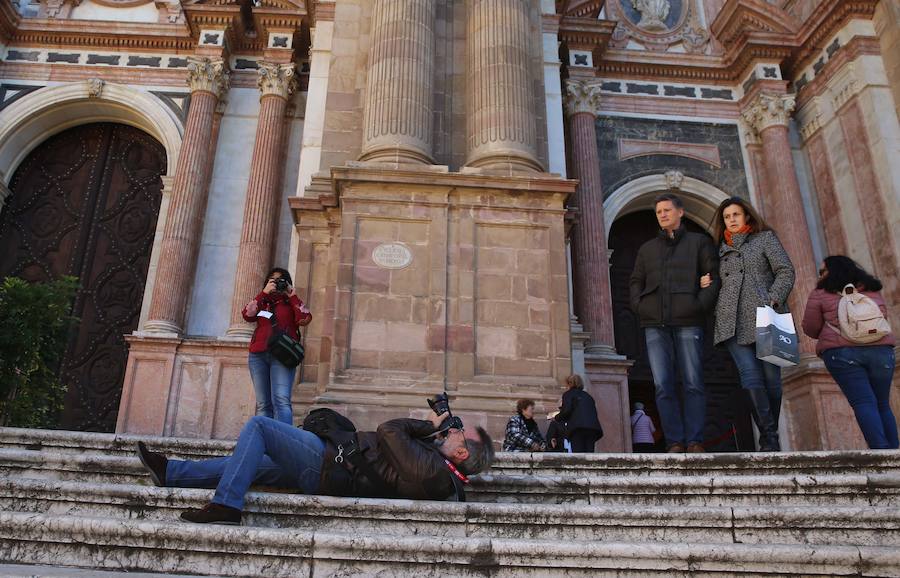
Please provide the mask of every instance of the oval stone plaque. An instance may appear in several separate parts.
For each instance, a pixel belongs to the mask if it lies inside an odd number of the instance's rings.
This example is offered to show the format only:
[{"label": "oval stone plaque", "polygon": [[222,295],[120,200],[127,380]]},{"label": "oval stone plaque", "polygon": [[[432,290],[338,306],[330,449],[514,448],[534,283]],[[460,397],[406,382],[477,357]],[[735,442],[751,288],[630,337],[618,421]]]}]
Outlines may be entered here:
[{"label": "oval stone plaque", "polygon": [[408,247],[400,243],[387,243],[377,246],[373,251],[372,258],[376,265],[383,268],[392,269],[401,269],[407,267],[412,261],[412,254]]}]

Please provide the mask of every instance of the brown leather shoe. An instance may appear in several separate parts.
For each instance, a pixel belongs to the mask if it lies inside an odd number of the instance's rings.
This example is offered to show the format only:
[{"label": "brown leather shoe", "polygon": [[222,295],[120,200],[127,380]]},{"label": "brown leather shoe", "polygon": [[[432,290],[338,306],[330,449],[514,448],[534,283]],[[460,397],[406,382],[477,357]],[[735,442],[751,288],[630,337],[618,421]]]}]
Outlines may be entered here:
[{"label": "brown leather shoe", "polygon": [[687,449],[687,453],[705,453],[705,448],[701,443],[693,442],[688,445]]},{"label": "brown leather shoe", "polygon": [[669,453],[685,453],[685,446],[679,443],[676,443],[672,445],[667,449],[668,454]]}]

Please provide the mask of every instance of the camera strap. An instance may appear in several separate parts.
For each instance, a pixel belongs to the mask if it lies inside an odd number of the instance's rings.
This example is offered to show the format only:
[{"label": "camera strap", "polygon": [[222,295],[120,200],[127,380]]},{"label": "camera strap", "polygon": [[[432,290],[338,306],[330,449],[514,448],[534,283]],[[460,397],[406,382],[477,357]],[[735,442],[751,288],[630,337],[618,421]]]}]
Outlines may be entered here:
[{"label": "camera strap", "polygon": [[469,484],[469,478],[459,471],[453,463],[446,459],[444,459],[445,462],[450,471],[454,474],[459,481],[464,484]]}]

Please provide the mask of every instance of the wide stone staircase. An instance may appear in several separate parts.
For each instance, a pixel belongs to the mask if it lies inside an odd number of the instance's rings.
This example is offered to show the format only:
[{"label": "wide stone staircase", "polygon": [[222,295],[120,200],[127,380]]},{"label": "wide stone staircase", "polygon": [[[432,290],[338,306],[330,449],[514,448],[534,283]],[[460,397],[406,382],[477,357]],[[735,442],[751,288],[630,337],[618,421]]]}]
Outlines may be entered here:
[{"label": "wide stone staircase", "polygon": [[137,439],[173,457],[198,458],[228,454],[231,442],[0,428],[0,576],[139,576],[143,575],[298,576],[420,576],[900,576],[900,452],[822,452],[771,454],[636,455],[499,454],[495,469],[472,480],[466,503],[339,498],[257,490],[249,496],[242,527],[192,525],[178,521],[180,510],[205,505],[212,491],[153,487],[134,454]]}]

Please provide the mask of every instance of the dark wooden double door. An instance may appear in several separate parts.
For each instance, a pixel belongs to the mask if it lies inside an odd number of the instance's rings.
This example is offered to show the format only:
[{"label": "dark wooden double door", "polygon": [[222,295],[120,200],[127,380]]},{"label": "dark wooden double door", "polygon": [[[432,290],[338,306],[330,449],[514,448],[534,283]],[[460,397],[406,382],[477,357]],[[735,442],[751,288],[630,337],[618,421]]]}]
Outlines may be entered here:
[{"label": "dark wooden double door", "polygon": [[137,328],[162,195],[161,175],[166,171],[166,152],[156,140],[136,128],[119,124],[97,123],[71,128],[48,139],[28,156],[17,170],[10,184],[11,195],[0,216],[0,277],[18,276],[30,281],[47,281],[66,274],[79,277],[80,287],[73,304],[73,314],[80,320],[71,333],[59,373],[68,388],[61,426],[70,429],[109,431],[114,430],[128,351],[123,336]]},{"label": "dark wooden double door", "polygon": [[[637,316],[630,308],[628,283],[640,246],[655,235],[659,229],[653,211],[646,210],[625,215],[614,222],[609,235],[609,248],[612,254],[610,269],[616,344],[617,351],[635,362],[629,373],[629,393],[631,403],[642,401],[658,427],[660,422],[656,409],[654,387],[643,334]],[[704,378],[707,396],[707,413],[705,427],[705,445],[709,451],[752,451],[754,447],[749,401],[740,387],[737,371],[728,352],[712,346],[713,325],[711,318],[705,331]],[[686,226],[690,231],[706,233],[698,224],[686,219]]]}]

